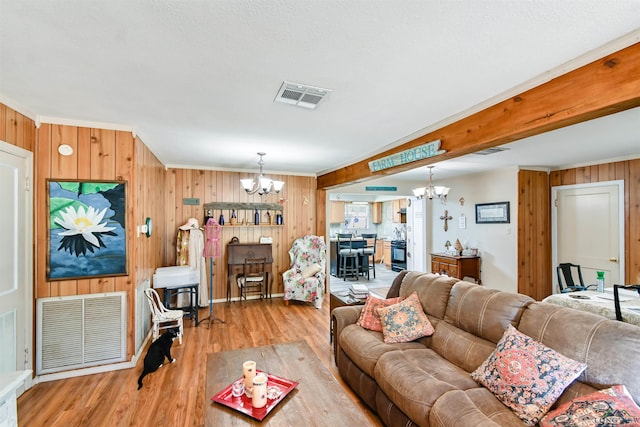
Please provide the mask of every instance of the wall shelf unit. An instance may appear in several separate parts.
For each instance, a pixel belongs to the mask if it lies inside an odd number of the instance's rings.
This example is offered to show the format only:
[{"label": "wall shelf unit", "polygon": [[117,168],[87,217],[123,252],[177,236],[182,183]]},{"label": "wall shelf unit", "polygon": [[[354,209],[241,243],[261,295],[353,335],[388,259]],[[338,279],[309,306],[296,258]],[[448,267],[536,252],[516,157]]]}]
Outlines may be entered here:
[{"label": "wall shelf unit", "polygon": [[[282,215],[284,209],[283,205],[276,203],[220,202],[211,202],[203,205],[205,216],[204,224],[209,216],[219,220],[220,215],[223,215],[225,220],[224,227],[248,227],[267,226],[280,227],[284,224],[277,224],[276,215]],[[260,223],[255,225],[255,213],[257,209],[260,216]],[[234,210],[237,216],[236,222],[231,221],[231,215]]]}]

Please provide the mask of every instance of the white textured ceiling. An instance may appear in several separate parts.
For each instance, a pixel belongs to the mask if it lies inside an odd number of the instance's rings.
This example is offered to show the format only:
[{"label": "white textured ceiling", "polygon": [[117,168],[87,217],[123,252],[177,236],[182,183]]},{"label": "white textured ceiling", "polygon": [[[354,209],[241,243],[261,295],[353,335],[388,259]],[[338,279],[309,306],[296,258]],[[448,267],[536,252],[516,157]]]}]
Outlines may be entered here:
[{"label": "white textured ceiling", "polygon": [[[496,100],[532,81],[543,80],[564,64],[581,65],[576,59],[609,45],[619,48],[638,41],[640,22],[640,0],[423,0],[419,1],[253,0],[155,0],[0,0],[0,100],[28,115],[49,122],[97,122],[135,131],[166,166],[244,170],[257,168],[257,151],[266,151],[265,170],[309,175],[325,172],[362,159],[487,102]],[[272,102],[283,80],[327,88],[333,91],[315,111]],[[552,159],[560,164],[571,164],[572,149],[566,141],[568,155]],[[528,161],[552,162],[550,158],[534,158],[532,150],[525,155]],[[614,128],[607,132],[609,140],[624,136]],[[613,157],[602,151],[590,154],[596,158]],[[480,160],[485,167],[493,161],[488,157]],[[575,138],[568,131],[562,138]]]}]

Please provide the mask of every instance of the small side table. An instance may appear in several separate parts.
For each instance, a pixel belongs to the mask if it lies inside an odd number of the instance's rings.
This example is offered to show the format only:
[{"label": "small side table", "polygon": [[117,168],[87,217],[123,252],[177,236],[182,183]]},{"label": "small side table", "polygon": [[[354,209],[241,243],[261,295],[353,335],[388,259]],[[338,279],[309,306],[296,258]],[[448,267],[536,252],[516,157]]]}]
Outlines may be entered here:
[{"label": "small side table", "polygon": [[331,319],[330,326],[330,343],[333,342],[334,330],[334,325],[333,316],[331,316],[333,309],[338,307],[347,306],[364,305],[366,301],[366,298],[361,299],[353,298],[349,293],[347,289],[343,291],[339,291],[331,292],[330,297],[330,313]]},{"label": "small side table", "polygon": [[169,309],[172,296],[177,296],[182,293],[189,293],[189,305],[185,307],[175,307],[186,312],[184,316],[194,320],[196,328],[198,326],[199,292],[198,288],[200,284],[195,283],[193,284],[189,284],[177,286],[169,286],[164,289],[164,305]]}]

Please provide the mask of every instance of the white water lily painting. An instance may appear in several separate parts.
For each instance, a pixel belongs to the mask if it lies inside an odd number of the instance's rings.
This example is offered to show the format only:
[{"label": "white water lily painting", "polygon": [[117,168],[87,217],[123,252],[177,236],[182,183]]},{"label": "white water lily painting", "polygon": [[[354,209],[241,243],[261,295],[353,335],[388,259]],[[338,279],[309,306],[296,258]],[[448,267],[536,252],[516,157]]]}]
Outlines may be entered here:
[{"label": "white water lily painting", "polygon": [[123,275],[127,274],[126,264],[125,191],[126,183],[121,181],[59,181],[49,180],[49,241],[48,280],[63,280],[77,278]]}]

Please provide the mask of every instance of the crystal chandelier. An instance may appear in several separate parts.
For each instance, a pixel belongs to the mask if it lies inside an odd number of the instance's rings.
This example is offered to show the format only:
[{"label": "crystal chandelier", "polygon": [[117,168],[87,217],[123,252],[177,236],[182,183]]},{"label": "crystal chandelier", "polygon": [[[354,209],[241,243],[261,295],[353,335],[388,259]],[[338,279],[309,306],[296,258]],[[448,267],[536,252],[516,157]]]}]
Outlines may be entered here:
[{"label": "crystal chandelier", "polygon": [[263,174],[263,157],[267,154],[263,152],[258,152],[260,159],[258,163],[260,167],[257,181],[251,178],[241,179],[241,185],[248,194],[255,194],[256,192],[261,195],[268,194],[273,190],[276,194],[280,192],[284,185],[284,181],[277,181],[266,178]]},{"label": "crystal chandelier", "polygon": [[429,166],[429,185],[425,187],[416,188],[412,190],[415,197],[421,199],[425,197],[431,200],[435,197],[439,198],[443,204],[446,204],[446,199],[450,188],[442,186],[434,186],[432,182],[432,178],[433,174],[432,170],[434,166]]}]

